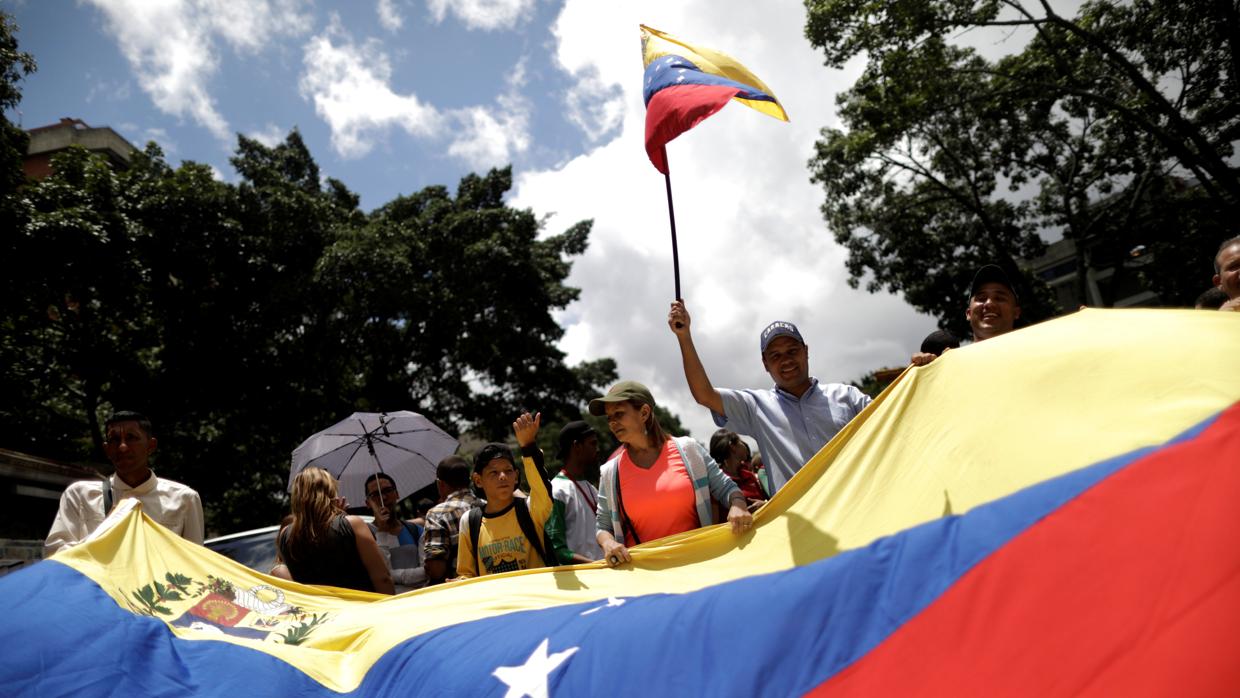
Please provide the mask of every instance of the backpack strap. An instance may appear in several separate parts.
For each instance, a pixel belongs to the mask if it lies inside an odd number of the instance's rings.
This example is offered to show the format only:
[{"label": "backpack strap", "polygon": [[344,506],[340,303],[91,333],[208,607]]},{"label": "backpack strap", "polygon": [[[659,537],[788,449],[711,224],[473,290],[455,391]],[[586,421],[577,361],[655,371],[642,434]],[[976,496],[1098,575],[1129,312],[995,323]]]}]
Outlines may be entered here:
[{"label": "backpack strap", "polygon": [[[540,540],[526,502],[521,498],[515,498],[513,505],[514,512],[523,534],[543,561],[545,566],[557,566],[559,561],[548,559],[546,551],[552,549],[545,538]],[[483,575],[481,561],[478,555],[478,549],[483,513],[482,508],[476,507],[465,514],[470,535],[471,553],[474,558],[479,577]]]},{"label": "backpack strap", "polygon": [[111,485],[110,478],[105,478],[102,484],[103,500],[103,510],[104,518],[106,518],[111,511],[114,501],[114,494]]},{"label": "backpack strap", "polygon": [[558,566],[558,561],[547,556],[547,550],[553,550],[546,538],[545,526],[543,539],[537,536],[537,531],[528,508],[528,504],[524,498],[517,498],[514,502],[514,508],[516,517],[523,534],[543,561],[545,566]]},{"label": "backpack strap", "polygon": [[[418,544],[420,539],[420,534],[419,527],[415,526],[411,526],[408,522],[402,519],[399,519],[402,527],[402,530],[409,533],[413,540],[413,544]],[[398,544],[399,542],[399,534],[397,534]]]},{"label": "backpack strap", "polygon": [[470,533],[471,551],[471,555],[475,561],[475,568],[478,576],[482,576],[483,572],[478,554],[479,538],[481,528],[482,510],[480,507],[475,507],[465,514],[468,522],[468,529]]},{"label": "backpack strap", "polygon": [[[641,544],[641,540],[636,531],[624,508],[620,483],[619,462],[615,472],[615,486],[614,490],[617,510],[619,511],[621,519],[622,532],[632,536],[635,545]],[[620,543],[627,546],[627,541],[621,540]]]}]

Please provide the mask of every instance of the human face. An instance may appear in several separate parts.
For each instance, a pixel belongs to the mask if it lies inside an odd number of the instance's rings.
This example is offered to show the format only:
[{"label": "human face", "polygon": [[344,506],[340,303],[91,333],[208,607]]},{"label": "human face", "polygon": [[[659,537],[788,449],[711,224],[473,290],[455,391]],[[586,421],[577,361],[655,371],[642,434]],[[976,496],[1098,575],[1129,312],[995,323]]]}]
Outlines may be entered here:
[{"label": "human face", "polygon": [[394,509],[399,499],[398,491],[392,483],[380,477],[367,485],[366,498],[366,503],[376,518],[386,518],[386,515],[381,517],[380,512],[386,510],[385,514],[390,514]]},{"label": "human face", "polygon": [[1012,330],[1016,319],[1020,317],[1020,307],[1016,298],[1009,288],[999,282],[988,282],[983,284],[972,297],[966,312],[966,317],[970,322],[975,341],[979,341],[1000,335]]},{"label": "human face", "polygon": [[582,440],[574,444],[574,449],[577,449],[577,456],[581,464],[596,464],[598,459],[598,438],[596,434],[589,434]]},{"label": "human face", "polygon": [[799,396],[809,387],[808,354],[808,347],[792,337],[780,336],[771,341],[762,355],[763,365],[777,386],[789,393]]},{"label": "human face", "polygon": [[633,446],[643,447],[647,444],[648,438],[646,423],[651,410],[650,406],[643,404],[639,406],[629,402],[605,403],[605,409],[609,428],[615,437],[622,443]]},{"label": "human face", "polygon": [[1220,271],[1213,279],[1216,286],[1226,293],[1231,300],[1240,299],[1240,243],[1229,246],[1220,252],[1216,258]]},{"label": "human face", "polygon": [[157,438],[147,435],[137,421],[124,421],[111,424],[106,431],[104,448],[106,456],[116,469],[117,475],[130,484],[140,484],[129,482],[129,477],[143,474],[148,469],[149,455],[156,450]]},{"label": "human face", "polygon": [[517,472],[512,462],[505,458],[495,458],[486,464],[480,472],[474,473],[472,477],[476,486],[482,489],[489,503],[506,502],[512,498],[518,482]]}]

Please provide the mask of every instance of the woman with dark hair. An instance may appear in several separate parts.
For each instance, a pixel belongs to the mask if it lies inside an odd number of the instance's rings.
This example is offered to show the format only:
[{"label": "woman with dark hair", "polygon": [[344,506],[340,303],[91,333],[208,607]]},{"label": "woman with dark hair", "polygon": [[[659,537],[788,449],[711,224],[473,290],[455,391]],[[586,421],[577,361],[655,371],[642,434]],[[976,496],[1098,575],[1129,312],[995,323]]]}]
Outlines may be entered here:
[{"label": "woman with dark hair", "polygon": [[698,443],[690,437],[672,438],[667,435],[654,413],[655,402],[649,390],[642,383],[623,381],[613,386],[606,395],[590,402],[589,411],[596,416],[606,414],[609,428],[623,446],[602,468],[597,506],[597,540],[609,565],[614,566],[630,561],[629,546],[713,524],[712,499],[726,507],[728,521],[734,534],[746,533],[752,526],[752,516],[747,509],[745,497]]},{"label": "woman with dark hair", "polygon": [[294,478],[291,494],[291,522],[280,530],[277,539],[278,552],[293,580],[306,584],[325,585],[388,594],[394,594],[394,584],[382,554],[369,528],[361,518],[345,514],[337,498],[337,483],[330,473],[320,468],[310,467],[303,470]]},{"label": "woman with dark hair", "polygon": [[713,434],[709,444],[709,454],[717,462],[724,473],[735,482],[745,496],[752,511],[765,502],[768,497],[750,466],[751,451],[748,445],[737,433],[727,429],[719,429]]}]

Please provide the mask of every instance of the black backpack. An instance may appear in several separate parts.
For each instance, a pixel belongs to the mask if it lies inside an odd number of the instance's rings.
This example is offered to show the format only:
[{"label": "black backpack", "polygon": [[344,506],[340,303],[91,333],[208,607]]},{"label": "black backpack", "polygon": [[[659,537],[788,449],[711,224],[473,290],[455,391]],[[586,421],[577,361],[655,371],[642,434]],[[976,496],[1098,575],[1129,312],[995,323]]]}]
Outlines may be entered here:
[{"label": "black backpack", "polygon": [[[554,550],[545,529],[541,538],[536,535],[536,529],[525,498],[516,497],[512,503],[522,533],[543,561],[545,566],[552,567],[559,564],[555,558],[548,557],[547,550]],[[466,513],[470,535],[471,553],[475,561],[476,568],[481,576],[483,572],[481,562],[478,556],[478,545],[483,511],[482,507],[475,507]]]}]

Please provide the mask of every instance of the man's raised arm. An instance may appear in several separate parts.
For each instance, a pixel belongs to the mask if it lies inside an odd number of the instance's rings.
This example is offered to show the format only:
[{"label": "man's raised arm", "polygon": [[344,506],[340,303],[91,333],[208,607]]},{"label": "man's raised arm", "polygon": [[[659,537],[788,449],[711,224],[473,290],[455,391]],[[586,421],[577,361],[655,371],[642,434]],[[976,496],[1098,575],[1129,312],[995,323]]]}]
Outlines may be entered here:
[{"label": "man's raised arm", "polygon": [[676,300],[671,305],[668,317],[668,324],[678,340],[686,379],[695,401],[719,415],[724,415],[723,402],[718,391],[714,388],[697,353],[690,333],[690,317],[682,300]]}]

